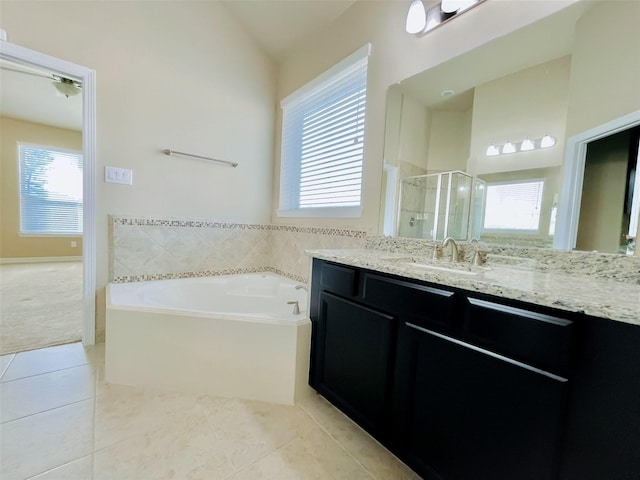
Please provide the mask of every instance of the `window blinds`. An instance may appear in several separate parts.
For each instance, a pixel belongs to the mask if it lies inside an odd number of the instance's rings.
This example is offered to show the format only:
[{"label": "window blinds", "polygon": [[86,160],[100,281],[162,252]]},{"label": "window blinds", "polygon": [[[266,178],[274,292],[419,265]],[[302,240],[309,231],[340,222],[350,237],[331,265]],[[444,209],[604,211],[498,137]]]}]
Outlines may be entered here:
[{"label": "window blinds", "polygon": [[539,227],[544,180],[535,180],[515,183],[493,184],[487,184],[484,229],[495,230],[528,230],[537,231]]},{"label": "window blinds", "polygon": [[83,187],[83,173],[82,154],[44,147],[18,144],[19,160],[20,206],[20,234],[62,235],[82,235],[83,205],[82,193]]},{"label": "window blinds", "polygon": [[339,64],[320,80],[293,94],[282,102],[283,114],[282,157],[280,210],[310,209],[328,207],[359,207],[361,195],[368,53],[367,48],[357,52],[357,58],[349,57]]}]

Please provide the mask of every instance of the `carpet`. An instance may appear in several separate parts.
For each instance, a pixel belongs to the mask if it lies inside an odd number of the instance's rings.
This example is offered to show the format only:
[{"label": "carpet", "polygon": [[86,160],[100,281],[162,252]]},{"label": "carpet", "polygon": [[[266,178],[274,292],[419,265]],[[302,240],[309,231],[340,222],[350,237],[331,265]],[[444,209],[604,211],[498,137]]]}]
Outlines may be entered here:
[{"label": "carpet", "polygon": [[57,262],[53,263],[8,264],[0,265],[0,355],[78,341],[82,339],[82,262]]}]

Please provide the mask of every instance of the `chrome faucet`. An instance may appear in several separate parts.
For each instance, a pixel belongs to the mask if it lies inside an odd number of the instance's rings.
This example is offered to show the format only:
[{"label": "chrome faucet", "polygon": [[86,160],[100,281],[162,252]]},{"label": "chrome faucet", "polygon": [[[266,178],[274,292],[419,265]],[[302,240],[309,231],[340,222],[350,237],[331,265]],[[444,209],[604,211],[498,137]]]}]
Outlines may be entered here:
[{"label": "chrome faucet", "polygon": [[478,266],[482,265],[482,258],[479,251],[479,243],[478,239],[474,238],[471,238],[470,242],[470,246],[475,244],[475,248],[474,252],[473,263],[474,266]]},{"label": "chrome faucet", "polygon": [[450,244],[451,246],[451,254],[450,261],[453,262],[457,262],[458,260],[458,246],[455,240],[451,237],[446,237],[442,243],[442,247],[445,248]]},{"label": "chrome faucet", "polygon": [[301,289],[307,292],[308,294],[308,289],[306,285],[300,284],[299,284],[295,286],[296,291]]}]

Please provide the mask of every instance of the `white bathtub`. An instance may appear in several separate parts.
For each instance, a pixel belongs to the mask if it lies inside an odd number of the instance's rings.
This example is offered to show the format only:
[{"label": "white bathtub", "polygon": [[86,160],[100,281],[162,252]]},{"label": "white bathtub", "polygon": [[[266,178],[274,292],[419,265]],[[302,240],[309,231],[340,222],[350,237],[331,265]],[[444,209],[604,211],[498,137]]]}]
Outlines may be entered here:
[{"label": "white bathtub", "polygon": [[[105,380],[110,383],[202,393],[288,404],[293,404],[298,397],[309,392],[307,384],[311,325],[308,318],[307,293],[304,289],[295,290],[296,282],[270,273],[249,274],[129,283],[108,285],[106,304],[106,353]],[[299,301],[300,313],[294,315],[292,301]]]}]

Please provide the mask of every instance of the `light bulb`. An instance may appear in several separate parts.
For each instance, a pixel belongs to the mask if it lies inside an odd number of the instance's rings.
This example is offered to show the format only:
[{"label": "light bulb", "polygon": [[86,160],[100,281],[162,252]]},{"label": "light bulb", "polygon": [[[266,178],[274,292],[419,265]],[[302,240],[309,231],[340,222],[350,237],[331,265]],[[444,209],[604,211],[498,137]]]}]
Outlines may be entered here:
[{"label": "light bulb", "polygon": [[502,151],[502,153],[505,154],[515,153],[516,151],[515,145],[509,141],[503,146]]},{"label": "light bulb", "polygon": [[500,152],[498,148],[494,145],[492,144],[487,148],[486,155],[489,156],[496,156],[500,154]]},{"label": "light bulb", "polygon": [[541,140],[540,144],[541,148],[548,148],[554,146],[556,142],[556,139],[548,134],[546,134]]},{"label": "light bulb", "polygon": [[442,12],[447,13],[461,12],[461,11],[465,10],[476,3],[477,3],[477,0],[441,0],[441,7]]},{"label": "light bulb", "polygon": [[533,142],[530,138],[527,137],[521,144],[520,149],[520,151],[529,151],[534,150],[535,146]]},{"label": "light bulb", "polygon": [[412,34],[416,34],[421,32],[425,29],[426,25],[426,13],[424,5],[421,0],[414,0],[411,4],[407,15],[406,24],[406,32]]}]

